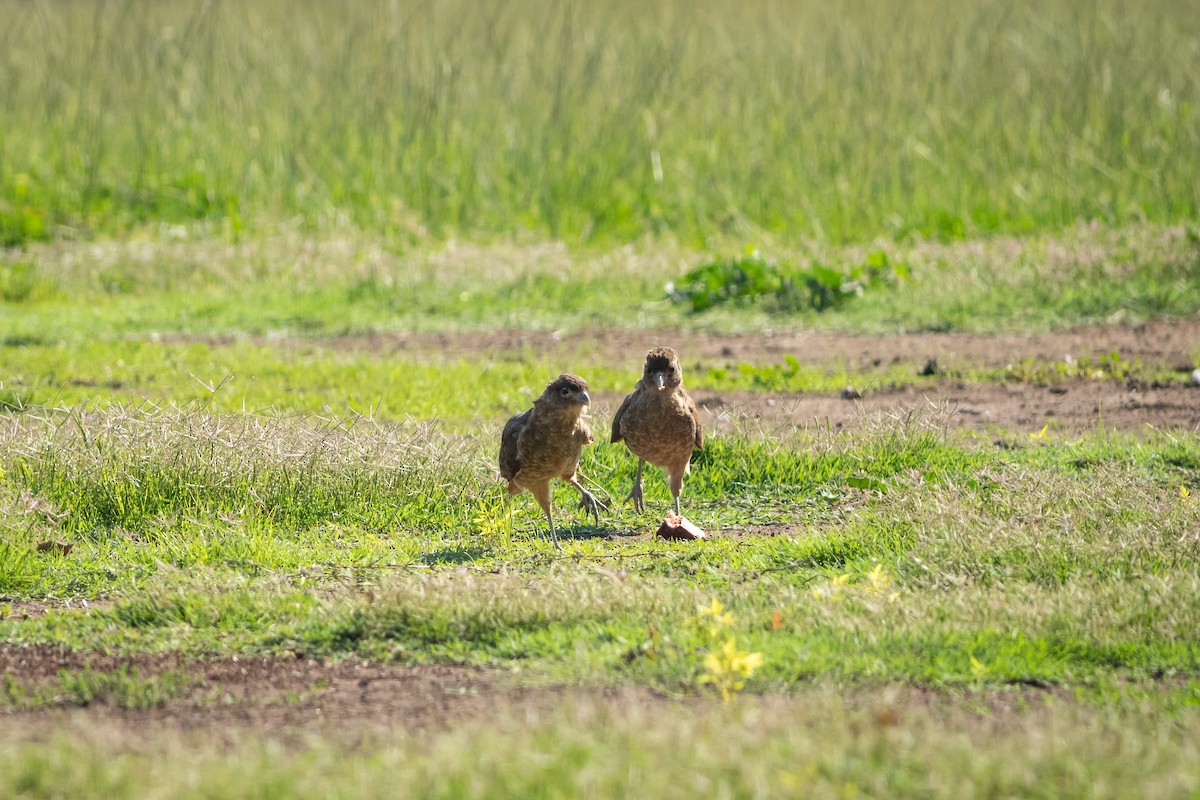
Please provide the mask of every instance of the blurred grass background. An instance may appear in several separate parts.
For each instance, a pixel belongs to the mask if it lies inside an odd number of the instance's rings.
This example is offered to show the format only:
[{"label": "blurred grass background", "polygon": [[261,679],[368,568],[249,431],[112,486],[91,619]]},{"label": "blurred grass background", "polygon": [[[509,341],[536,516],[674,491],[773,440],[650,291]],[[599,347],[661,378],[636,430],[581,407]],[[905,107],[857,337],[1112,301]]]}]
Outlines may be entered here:
[{"label": "blurred grass background", "polygon": [[226,2],[212,0],[0,1],[0,243],[127,232],[149,226],[199,223],[233,239],[282,221],[303,229],[358,228],[402,242],[453,237],[612,242],[652,235],[703,247],[713,237],[774,233],[841,243],[881,236],[941,238],[1057,229],[1083,218],[1112,224],[1194,221],[1200,202],[1200,4],[1194,0],[995,2],[959,0],[722,3],[714,0],[588,3],[575,0],[442,0],[424,3],[381,0],[335,6],[313,0]]}]

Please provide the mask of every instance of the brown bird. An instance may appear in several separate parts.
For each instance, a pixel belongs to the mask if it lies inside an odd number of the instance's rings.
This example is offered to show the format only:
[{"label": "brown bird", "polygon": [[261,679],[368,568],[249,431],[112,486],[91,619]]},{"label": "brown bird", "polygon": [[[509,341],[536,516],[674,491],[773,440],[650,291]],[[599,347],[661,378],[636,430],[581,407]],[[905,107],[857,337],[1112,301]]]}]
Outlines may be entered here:
[{"label": "brown bird", "polygon": [[507,480],[510,494],[518,494],[525,488],[531,492],[547,516],[552,537],[558,547],[558,539],[551,511],[550,481],[555,477],[568,482],[581,492],[580,508],[592,514],[599,523],[599,509],[605,507],[579,482],[578,463],[583,445],[592,443],[594,438],[582,414],[590,402],[587,382],[581,377],[571,374],[563,374],[548,384],[531,409],[510,418],[503,428],[499,458],[500,475]]},{"label": "brown bird", "polygon": [[634,484],[626,500],[633,499],[636,511],[644,511],[642,472],[645,462],[665,468],[674,500],[676,516],[680,514],[680,497],[684,476],[688,473],[692,450],[702,448],[702,428],[697,409],[683,385],[681,369],[676,352],[667,346],[650,349],[646,356],[643,376],[631,394],[626,397],[613,418],[611,441],[615,443],[624,440],[631,452],[639,458]]}]

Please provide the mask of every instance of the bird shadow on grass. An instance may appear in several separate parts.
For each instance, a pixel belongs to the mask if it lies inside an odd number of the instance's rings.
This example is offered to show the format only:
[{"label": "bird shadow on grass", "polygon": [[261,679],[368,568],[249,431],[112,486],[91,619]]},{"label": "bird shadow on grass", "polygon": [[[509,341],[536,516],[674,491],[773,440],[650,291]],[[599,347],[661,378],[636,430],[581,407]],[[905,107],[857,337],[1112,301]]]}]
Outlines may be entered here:
[{"label": "bird shadow on grass", "polygon": [[462,564],[475,562],[486,554],[486,549],[478,547],[468,547],[464,548],[449,548],[428,552],[421,556],[421,562],[429,565],[444,564]]},{"label": "bird shadow on grass", "polygon": [[608,540],[638,537],[638,532],[622,527],[599,526],[587,524],[561,527],[559,531],[559,538],[565,541],[572,539],[580,540],[595,539],[604,539]]}]

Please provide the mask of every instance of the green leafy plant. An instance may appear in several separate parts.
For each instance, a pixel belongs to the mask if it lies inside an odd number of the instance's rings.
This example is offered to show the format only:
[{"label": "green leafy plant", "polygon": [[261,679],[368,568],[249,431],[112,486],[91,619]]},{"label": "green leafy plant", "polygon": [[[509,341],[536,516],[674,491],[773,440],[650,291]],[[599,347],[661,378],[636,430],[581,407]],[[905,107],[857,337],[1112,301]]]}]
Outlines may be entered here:
[{"label": "green leafy plant", "polygon": [[743,258],[710,262],[690,270],[678,283],[667,284],[667,296],[675,303],[688,305],[693,313],[700,313],[723,303],[753,301],[766,297],[778,297],[785,291],[786,279],[779,267],[762,259],[756,251]]},{"label": "green leafy plant", "polygon": [[863,263],[842,271],[815,262],[805,267],[782,266],[766,260],[754,249],[744,257],[710,262],[689,271],[680,281],[668,284],[666,289],[669,299],[678,304],[687,305],[691,313],[700,313],[720,305],[762,304],[767,310],[788,312],[803,311],[823,312],[840,306],[870,289],[904,280],[911,274],[907,265],[893,262],[882,251],[872,252]]}]

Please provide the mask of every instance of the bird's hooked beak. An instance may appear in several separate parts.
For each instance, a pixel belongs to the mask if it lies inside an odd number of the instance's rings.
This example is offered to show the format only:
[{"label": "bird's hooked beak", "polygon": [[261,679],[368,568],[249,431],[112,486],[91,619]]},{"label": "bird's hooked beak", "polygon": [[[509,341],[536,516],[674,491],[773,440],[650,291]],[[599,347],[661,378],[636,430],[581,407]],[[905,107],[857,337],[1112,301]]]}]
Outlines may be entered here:
[{"label": "bird's hooked beak", "polygon": [[579,400],[582,404],[586,406],[590,405],[590,397],[587,391],[581,391],[577,396]]},{"label": "bird's hooked beak", "polygon": [[653,376],[656,386],[659,391],[663,390],[665,386],[666,378],[663,372],[655,372]]}]

